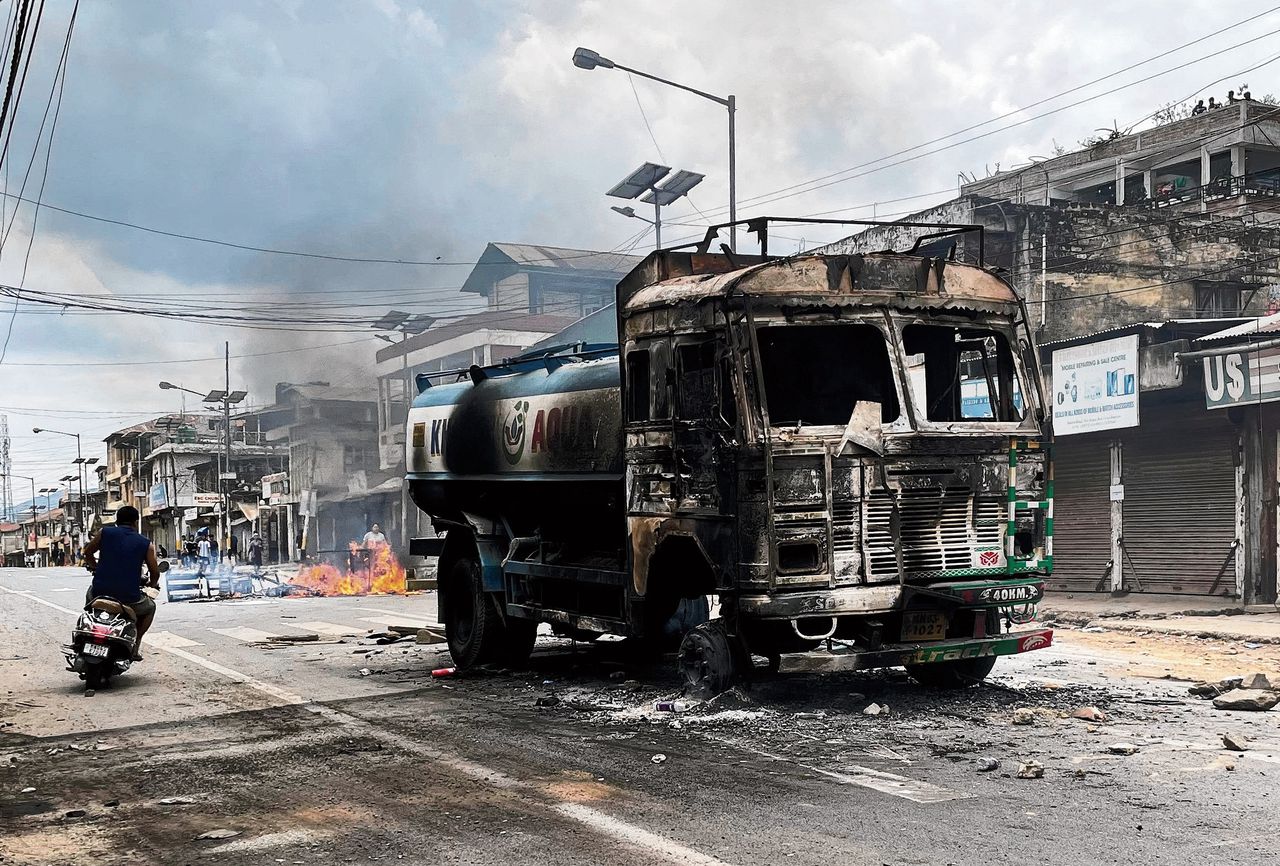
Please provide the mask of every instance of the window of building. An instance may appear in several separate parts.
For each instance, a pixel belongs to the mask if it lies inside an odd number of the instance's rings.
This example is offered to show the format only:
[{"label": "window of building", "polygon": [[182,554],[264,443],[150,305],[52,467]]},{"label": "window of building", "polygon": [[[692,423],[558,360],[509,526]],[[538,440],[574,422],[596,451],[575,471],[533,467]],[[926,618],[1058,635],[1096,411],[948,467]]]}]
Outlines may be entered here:
[{"label": "window of building", "polygon": [[1124,203],[1131,204],[1139,202],[1147,198],[1144,182],[1144,175],[1141,173],[1127,175],[1124,179]]},{"label": "window of building", "polygon": [[908,380],[918,415],[931,422],[984,421],[1011,422],[1021,420],[1024,403],[1010,346],[1004,335],[987,329],[960,328],[942,325],[910,325],[903,329],[904,349],[907,355]]},{"label": "window of building", "polygon": [[343,446],[343,455],[344,471],[348,473],[367,469],[378,468],[379,460],[376,448],[362,444],[348,444]]},{"label": "window of building", "polygon": [[1240,285],[1202,280],[1195,285],[1195,296],[1197,316],[1202,318],[1233,317],[1241,315],[1243,307],[1248,304],[1242,302],[1242,293]]}]

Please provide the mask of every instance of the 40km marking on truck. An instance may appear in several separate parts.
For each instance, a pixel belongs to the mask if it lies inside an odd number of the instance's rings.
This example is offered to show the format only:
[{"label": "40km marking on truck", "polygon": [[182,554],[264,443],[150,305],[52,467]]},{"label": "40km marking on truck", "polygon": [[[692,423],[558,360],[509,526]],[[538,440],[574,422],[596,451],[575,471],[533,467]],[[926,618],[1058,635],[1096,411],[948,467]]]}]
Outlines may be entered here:
[{"label": "40km marking on truck", "polygon": [[1009,586],[992,587],[981,590],[979,594],[979,601],[1016,602],[1023,602],[1036,600],[1039,596],[1038,587],[1025,584]]}]

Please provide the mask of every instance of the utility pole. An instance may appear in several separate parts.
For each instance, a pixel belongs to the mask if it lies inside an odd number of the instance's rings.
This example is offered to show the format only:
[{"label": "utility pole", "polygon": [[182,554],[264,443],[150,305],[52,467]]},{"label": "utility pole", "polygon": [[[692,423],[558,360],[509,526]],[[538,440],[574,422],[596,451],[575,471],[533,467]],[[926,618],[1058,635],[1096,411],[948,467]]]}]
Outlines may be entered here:
[{"label": "utility pole", "polygon": [[225,391],[223,397],[225,443],[224,472],[220,474],[220,482],[223,495],[223,529],[220,553],[225,553],[230,547],[231,525],[229,480],[222,476],[232,473],[231,450],[230,403],[229,397],[231,393],[229,371],[229,341],[225,341],[224,346],[224,355]]}]

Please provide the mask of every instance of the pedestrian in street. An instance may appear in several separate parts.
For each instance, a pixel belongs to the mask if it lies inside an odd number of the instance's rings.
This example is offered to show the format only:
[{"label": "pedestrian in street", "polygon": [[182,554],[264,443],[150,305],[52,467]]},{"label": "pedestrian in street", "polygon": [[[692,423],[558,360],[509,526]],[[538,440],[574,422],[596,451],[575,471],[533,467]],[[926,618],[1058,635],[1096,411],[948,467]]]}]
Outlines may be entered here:
[{"label": "pedestrian in street", "polygon": [[205,574],[210,562],[211,554],[211,547],[208,537],[201,537],[197,544],[197,551],[198,575],[202,576]]},{"label": "pedestrian in street", "polygon": [[263,541],[259,533],[255,532],[250,537],[248,546],[250,562],[254,569],[255,573],[260,572],[263,560],[263,550],[264,546]]}]

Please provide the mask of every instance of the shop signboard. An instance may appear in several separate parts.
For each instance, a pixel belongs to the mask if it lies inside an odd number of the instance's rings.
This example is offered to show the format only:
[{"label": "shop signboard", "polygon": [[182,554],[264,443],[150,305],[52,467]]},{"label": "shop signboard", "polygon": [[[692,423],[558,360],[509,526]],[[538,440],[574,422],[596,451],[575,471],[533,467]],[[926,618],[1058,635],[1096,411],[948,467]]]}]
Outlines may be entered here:
[{"label": "shop signboard", "polygon": [[1207,409],[1222,408],[1280,400],[1280,346],[1256,351],[1239,351],[1206,357],[1202,360]]},{"label": "shop signboard", "polygon": [[1052,373],[1053,427],[1055,436],[1059,436],[1139,426],[1139,339],[1137,334],[1118,338],[1055,350],[1052,355]]}]

